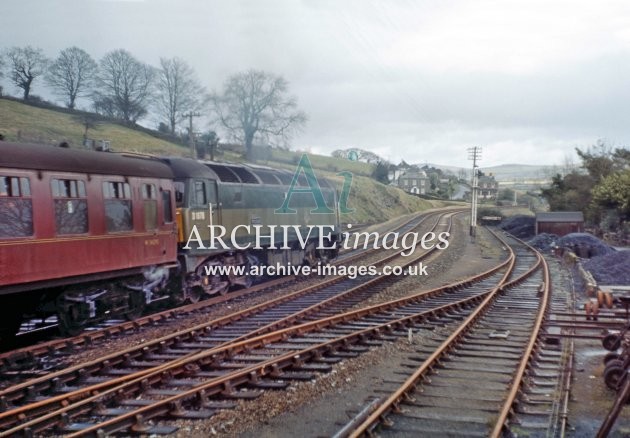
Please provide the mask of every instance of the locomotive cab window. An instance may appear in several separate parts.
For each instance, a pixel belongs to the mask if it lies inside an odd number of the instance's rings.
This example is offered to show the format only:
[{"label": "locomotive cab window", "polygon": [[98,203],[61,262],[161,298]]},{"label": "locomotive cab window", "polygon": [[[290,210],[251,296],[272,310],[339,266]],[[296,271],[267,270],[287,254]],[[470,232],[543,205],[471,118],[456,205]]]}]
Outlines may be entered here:
[{"label": "locomotive cab window", "polygon": [[131,190],[128,183],[120,182],[103,182],[103,193],[105,200],[105,211],[106,227],[108,232],[114,232],[129,231],[133,229],[132,203],[131,198]]},{"label": "locomotive cab window", "polygon": [[57,234],[83,234],[88,232],[88,210],[86,193],[84,181],[80,180],[62,179],[51,179],[51,186],[54,205],[56,229]]},{"label": "locomotive cab window", "polygon": [[33,212],[30,186],[30,182],[28,178],[22,177],[6,176],[0,175],[0,238],[7,237],[23,237],[33,235]]},{"label": "locomotive cab window", "polygon": [[155,230],[157,227],[157,197],[156,188],[154,184],[142,184],[142,196],[143,202],[144,218],[145,230]]},{"label": "locomotive cab window", "polygon": [[176,208],[180,208],[184,206],[184,202],[185,186],[184,182],[179,181],[175,181],[174,184],[175,194]]},{"label": "locomotive cab window", "polygon": [[201,206],[205,207],[207,205],[206,186],[205,182],[196,180],[193,183],[193,200],[192,204],[196,206]]}]

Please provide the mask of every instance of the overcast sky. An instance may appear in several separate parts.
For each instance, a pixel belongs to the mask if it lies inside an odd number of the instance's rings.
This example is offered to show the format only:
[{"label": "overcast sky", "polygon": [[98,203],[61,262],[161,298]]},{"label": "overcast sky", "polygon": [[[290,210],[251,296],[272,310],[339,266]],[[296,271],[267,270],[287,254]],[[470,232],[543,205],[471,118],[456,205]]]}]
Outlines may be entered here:
[{"label": "overcast sky", "polygon": [[[630,145],[630,1],[464,0],[411,1],[279,0],[221,1],[195,0],[3,0],[0,9],[1,47],[34,45],[53,58],[64,48],[77,45],[98,59],[112,49],[125,48],[142,61],[158,66],[160,57],[180,56],[195,69],[200,80],[209,90],[219,90],[229,75],[252,67],[284,76],[309,119],[306,129],[293,140],[293,148],[326,154],[338,148],[358,147],[372,151],[394,162],[432,163],[468,166],[466,149],[471,146],[483,147],[481,166],[511,163],[560,164],[574,155],[574,147],[586,147],[602,137],[615,146]],[[44,94],[39,83],[34,85],[33,94]],[[18,95],[4,78],[5,89]]]}]

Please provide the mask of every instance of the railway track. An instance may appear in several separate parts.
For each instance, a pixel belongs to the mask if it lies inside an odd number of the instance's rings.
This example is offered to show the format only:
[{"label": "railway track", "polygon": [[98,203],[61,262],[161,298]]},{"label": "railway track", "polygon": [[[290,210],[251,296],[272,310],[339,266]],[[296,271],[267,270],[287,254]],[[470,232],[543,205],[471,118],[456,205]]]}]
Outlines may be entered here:
[{"label": "railway track", "polygon": [[[38,375],[42,362],[46,362],[45,368],[51,370],[63,365],[67,357],[72,355],[79,349],[85,347],[93,347],[114,337],[118,337],[137,332],[143,328],[168,323],[191,314],[201,314],[211,307],[221,304],[228,303],[236,305],[247,302],[254,293],[258,295],[276,291],[280,288],[299,283],[299,279],[294,276],[288,276],[269,281],[246,289],[235,291],[227,295],[214,297],[206,300],[155,313],[129,321],[107,321],[101,326],[90,328],[78,336],[61,339],[55,339],[0,353],[0,376],[9,377],[18,377],[22,375]],[[358,249],[344,252],[334,264],[348,264],[374,255],[379,251],[371,247],[366,250]],[[434,214],[420,214],[404,220],[395,227],[394,231],[404,233],[420,227],[426,219]],[[49,324],[46,329],[55,331],[55,326]],[[21,337],[27,337],[29,333],[25,333]]]},{"label": "railway track", "polygon": [[[226,343],[232,344],[236,341],[295,324],[302,320],[317,319],[336,313],[353,305],[378,291],[377,285],[395,281],[393,277],[378,276],[369,280],[365,278],[343,281],[326,289],[310,291],[310,295],[300,294],[301,301],[291,301],[285,299],[278,303],[269,303],[261,309],[250,309],[197,327],[185,333],[178,333],[149,343],[138,348],[107,357],[102,360],[45,376],[8,389],[0,393],[0,403],[4,401],[7,412],[1,415],[6,419],[15,414],[24,419],[24,410],[18,411],[9,408],[15,405],[47,397],[49,405],[61,406],[76,396],[77,385],[93,385],[89,391],[101,391],[105,388],[137,377],[139,373],[133,373],[139,368],[145,368],[144,374],[161,367],[157,360],[172,364],[178,360],[173,351],[185,360],[199,351],[211,351]],[[449,230],[451,225],[450,215],[439,215],[431,229]],[[428,256],[429,252],[405,260],[406,265],[416,263],[421,259]],[[390,255],[380,261],[391,262],[397,255]],[[26,416],[42,415],[38,408]],[[56,393],[66,393],[67,396],[49,397]],[[111,375],[120,376],[112,382]],[[319,294],[319,298],[313,298],[313,293]]]},{"label": "railway track", "polygon": [[388,395],[377,397],[352,421],[337,433],[338,437],[356,437],[371,433],[378,429],[379,436],[500,436],[508,430],[541,433],[541,427],[549,427],[549,418],[559,414],[548,407],[551,402],[550,395],[562,380],[563,351],[543,342],[542,324],[550,304],[550,281],[548,267],[542,256],[519,242],[512,240],[516,255],[511,273],[486,296],[480,306],[465,312],[457,320],[447,321],[442,330],[425,333],[422,343],[403,369],[412,370],[387,391]]},{"label": "railway track", "polygon": [[[53,405],[50,400],[32,404],[24,409],[14,409],[1,415],[3,428],[13,423],[14,428],[5,430],[4,435],[23,433],[39,433],[53,426],[58,433],[71,434],[73,430],[82,435],[106,434],[119,431],[153,433],[173,431],[172,426],[159,426],[152,420],[165,416],[180,418],[202,418],[212,415],[215,409],[227,407],[230,399],[255,397],[260,393],[238,389],[244,386],[251,388],[283,388],[292,380],[311,379],[314,372],[328,371],[331,363],[367,350],[368,346],[407,333],[407,328],[419,324],[427,326],[432,318],[452,317],[465,308],[477,306],[495,285],[504,278],[509,259],[496,268],[455,285],[419,293],[414,296],[305,323],[215,348],[206,349],[184,359],[171,361],[167,366],[154,366],[149,373],[130,375],[130,380],[94,395],[98,391],[93,387],[71,393],[62,400],[59,396]],[[155,365],[146,363],[159,358],[152,353],[137,360],[126,362],[129,367]],[[159,354],[163,356],[173,356],[179,350],[189,347],[185,342],[167,348]],[[212,342],[212,333],[207,334],[200,333],[197,343]]]}]

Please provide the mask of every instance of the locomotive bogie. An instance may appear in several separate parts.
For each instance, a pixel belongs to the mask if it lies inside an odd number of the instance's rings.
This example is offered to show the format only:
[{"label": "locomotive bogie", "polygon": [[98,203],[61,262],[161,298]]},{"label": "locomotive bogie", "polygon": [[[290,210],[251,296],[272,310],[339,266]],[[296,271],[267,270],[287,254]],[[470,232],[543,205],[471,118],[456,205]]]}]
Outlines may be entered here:
[{"label": "locomotive bogie", "polygon": [[[177,197],[180,259],[188,274],[184,283],[187,293],[194,301],[201,294],[224,293],[225,287],[247,286],[258,279],[249,274],[249,268],[258,264],[276,266],[298,265],[307,264],[312,266],[318,262],[326,262],[336,256],[338,249],[317,249],[316,243],[326,241],[326,248],[340,243],[340,232],[337,214],[333,213],[312,213],[317,207],[312,194],[301,192],[293,193],[290,206],[295,211],[287,214],[276,211],[284,204],[292,177],[286,172],[261,167],[249,168],[243,165],[228,165],[179,159],[168,160],[176,177],[175,187],[179,192]],[[321,189],[323,200],[332,206],[336,206],[336,191],[327,186]],[[320,236],[320,225],[330,227],[330,237]],[[222,271],[230,274],[217,274],[219,266],[245,268]]]}]

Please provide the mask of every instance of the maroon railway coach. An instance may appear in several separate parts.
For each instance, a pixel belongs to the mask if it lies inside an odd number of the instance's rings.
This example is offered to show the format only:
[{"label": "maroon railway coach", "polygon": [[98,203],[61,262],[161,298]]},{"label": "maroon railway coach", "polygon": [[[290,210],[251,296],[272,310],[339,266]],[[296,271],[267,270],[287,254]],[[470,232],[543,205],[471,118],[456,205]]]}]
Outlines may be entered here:
[{"label": "maroon railway coach", "polygon": [[62,328],[69,332],[79,330],[87,321],[117,314],[136,315],[146,303],[168,297],[169,271],[177,265],[177,236],[172,170],[159,160],[146,157],[45,146],[0,142],[0,314],[3,337],[9,336],[18,328],[23,316],[29,314],[48,315],[56,313]]}]

